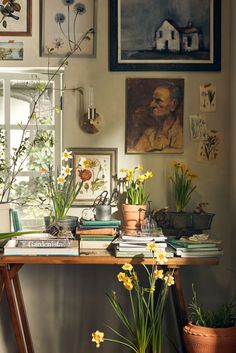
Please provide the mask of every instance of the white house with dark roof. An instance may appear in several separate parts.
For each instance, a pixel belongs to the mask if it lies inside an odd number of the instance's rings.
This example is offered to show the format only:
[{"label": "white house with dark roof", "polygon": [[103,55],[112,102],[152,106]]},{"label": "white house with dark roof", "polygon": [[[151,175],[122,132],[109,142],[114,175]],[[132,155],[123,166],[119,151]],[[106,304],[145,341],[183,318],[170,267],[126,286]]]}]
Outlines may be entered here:
[{"label": "white house with dark roof", "polygon": [[188,51],[196,51],[200,49],[200,39],[201,31],[197,28],[193,26],[192,22],[188,22],[187,27],[179,27],[173,20],[165,19],[155,33],[154,49],[161,51],[169,51],[173,52]]}]

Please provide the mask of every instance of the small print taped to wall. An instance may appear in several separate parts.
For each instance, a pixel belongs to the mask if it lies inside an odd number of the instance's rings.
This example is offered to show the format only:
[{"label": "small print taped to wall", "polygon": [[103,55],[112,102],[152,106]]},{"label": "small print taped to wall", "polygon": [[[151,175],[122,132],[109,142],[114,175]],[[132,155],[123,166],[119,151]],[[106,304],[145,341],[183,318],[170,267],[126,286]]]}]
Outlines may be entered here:
[{"label": "small print taped to wall", "polygon": [[222,134],[215,130],[211,130],[207,132],[207,136],[206,140],[199,142],[198,154],[197,159],[200,161],[214,161],[218,160],[221,151],[222,141]]},{"label": "small print taped to wall", "polygon": [[207,137],[207,120],[205,116],[203,115],[191,115],[189,116],[190,124],[190,131],[191,137],[192,139],[197,141],[200,140],[205,140]]},{"label": "small print taped to wall", "polygon": [[201,85],[200,88],[200,111],[203,112],[215,112],[216,110],[216,88],[214,85],[210,84],[205,84],[207,85]]}]

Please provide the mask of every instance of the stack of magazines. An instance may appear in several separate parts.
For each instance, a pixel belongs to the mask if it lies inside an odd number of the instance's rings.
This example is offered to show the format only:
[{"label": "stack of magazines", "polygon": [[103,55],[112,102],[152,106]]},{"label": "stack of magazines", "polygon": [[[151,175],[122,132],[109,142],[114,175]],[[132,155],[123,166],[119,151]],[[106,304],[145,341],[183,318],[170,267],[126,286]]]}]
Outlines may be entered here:
[{"label": "stack of magazines", "polygon": [[75,240],[72,236],[64,238],[60,237],[56,237],[48,233],[42,233],[23,234],[12,238],[5,244],[4,249],[4,255],[9,256],[19,256],[48,255],[61,256],[59,255],[70,256],[78,256],[79,254],[78,240]]},{"label": "stack of magazines", "polygon": [[116,257],[152,257],[153,255],[151,251],[147,249],[147,244],[151,242],[156,242],[157,248],[162,249],[166,251],[166,257],[173,257],[173,251],[167,247],[166,239],[167,239],[164,235],[160,236],[132,236],[121,234],[118,238],[113,241],[114,252]]}]

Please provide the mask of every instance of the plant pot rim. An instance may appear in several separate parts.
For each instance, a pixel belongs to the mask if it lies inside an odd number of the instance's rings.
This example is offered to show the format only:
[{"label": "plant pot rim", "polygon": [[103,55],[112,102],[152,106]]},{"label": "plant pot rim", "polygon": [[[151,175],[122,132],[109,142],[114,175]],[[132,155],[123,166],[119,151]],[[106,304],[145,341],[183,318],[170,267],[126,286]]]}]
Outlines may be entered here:
[{"label": "plant pot rim", "polygon": [[215,336],[216,334],[220,336],[228,336],[235,335],[236,333],[236,325],[228,327],[221,328],[217,328],[207,327],[196,325],[191,322],[190,322],[184,326],[183,331],[186,333],[194,335],[209,336]]}]

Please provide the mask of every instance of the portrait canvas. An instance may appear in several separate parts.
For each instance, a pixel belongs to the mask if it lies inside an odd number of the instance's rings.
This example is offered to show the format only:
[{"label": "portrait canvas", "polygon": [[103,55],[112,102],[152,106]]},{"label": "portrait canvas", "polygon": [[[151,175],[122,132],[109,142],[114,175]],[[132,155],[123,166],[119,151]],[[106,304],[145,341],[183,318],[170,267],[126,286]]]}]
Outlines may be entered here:
[{"label": "portrait canvas", "polygon": [[126,80],[126,153],[183,153],[183,130],[184,94],[184,79],[150,78],[130,78]]},{"label": "portrait canvas", "polygon": [[195,70],[220,70],[220,40],[221,32],[220,28],[221,0],[142,0],[110,0],[110,25],[111,29],[110,44],[110,66],[111,70],[151,70],[155,69],[164,70],[186,70],[190,69]]}]

